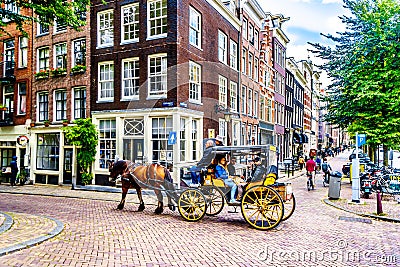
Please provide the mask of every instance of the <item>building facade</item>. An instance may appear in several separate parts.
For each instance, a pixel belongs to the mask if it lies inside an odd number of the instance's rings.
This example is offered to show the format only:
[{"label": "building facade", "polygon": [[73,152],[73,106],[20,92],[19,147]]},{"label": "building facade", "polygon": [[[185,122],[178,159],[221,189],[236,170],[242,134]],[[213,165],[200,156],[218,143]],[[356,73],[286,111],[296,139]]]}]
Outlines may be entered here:
[{"label": "building facade", "polygon": [[238,87],[238,69],[239,19],[219,0],[201,1],[177,1],[156,0],[152,1],[139,1],[111,2],[105,5],[100,1],[90,9],[93,17],[91,24],[92,55],[91,106],[93,121],[98,127],[100,132],[98,152],[94,166],[95,184],[108,184],[108,160],[113,160],[117,157],[143,163],[160,163],[171,168],[173,179],[178,179],[180,167],[198,161],[203,149],[202,142],[203,138],[214,137],[218,134],[224,137],[227,143],[230,139],[225,115],[236,99],[230,97],[230,91]]}]

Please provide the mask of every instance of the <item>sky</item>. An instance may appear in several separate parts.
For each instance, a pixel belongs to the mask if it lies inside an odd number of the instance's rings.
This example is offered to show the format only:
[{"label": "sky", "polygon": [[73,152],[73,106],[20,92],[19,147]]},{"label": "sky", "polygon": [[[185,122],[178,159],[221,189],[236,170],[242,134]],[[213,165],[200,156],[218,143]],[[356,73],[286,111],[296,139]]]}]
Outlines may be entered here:
[{"label": "sky", "polygon": [[[287,47],[287,57],[294,57],[297,61],[305,59],[309,56],[312,61],[316,64],[321,64],[322,61],[306,50],[313,48],[306,42],[319,43],[327,45],[333,44],[329,40],[323,37],[320,33],[335,35],[336,32],[341,32],[345,31],[345,26],[338,17],[345,14],[349,15],[349,11],[344,8],[342,0],[258,0],[258,2],[265,12],[269,12],[272,14],[281,14],[285,17],[290,17],[290,20],[283,23],[282,28],[290,41]],[[329,83],[324,74],[322,80],[325,86]]]}]

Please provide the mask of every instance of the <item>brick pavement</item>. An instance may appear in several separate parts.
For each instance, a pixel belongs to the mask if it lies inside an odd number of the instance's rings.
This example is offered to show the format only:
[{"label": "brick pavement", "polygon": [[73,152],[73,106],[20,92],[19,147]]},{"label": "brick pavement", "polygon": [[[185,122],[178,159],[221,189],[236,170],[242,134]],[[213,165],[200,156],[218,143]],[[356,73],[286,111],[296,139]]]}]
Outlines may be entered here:
[{"label": "brick pavement", "polygon": [[[294,215],[276,229],[264,232],[250,228],[244,221],[240,213],[228,213],[229,208],[225,208],[219,216],[207,217],[196,223],[185,222],[177,212],[166,211],[161,215],[155,215],[153,211],[155,207],[148,205],[145,211],[141,213],[137,212],[137,197],[129,194],[124,211],[115,210],[121,194],[72,190],[68,188],[56,186],[26,186],[13,188],[18,194],[10,194],[5,191],[10,189],[0,186],[0,211],[29,216],[49,216],[64,223],[64,229],[60,234],[36,246],[1,257],[0,266],[237,266],[398,266],[400,262],[400,251],[397,245],[400,235],[397,224],[375,221],[369,224],[339,220],[340,216],[353,216],[347,213],[326,205],[320,200],[327,197],[327,188],[322,187],[321,180],[317,180],[317,190],[309,192],[305,189],[306,177],[297,173],[296,178],[291,180],[295,191],[297,206]],[[145,202],[155,201],[155,197],[147,194]],[[38,195],[21,193],[28,189]],[[46,191],[61,197],[45,196]],[[347,252],[358,257],[349,259]],[[28,223],[26,230],[33,235]],[[63,193],[73,197],[62,197]],[[333,258],[332,252],[339,258]],[[385,255],[387,260],[382,260]]]}]

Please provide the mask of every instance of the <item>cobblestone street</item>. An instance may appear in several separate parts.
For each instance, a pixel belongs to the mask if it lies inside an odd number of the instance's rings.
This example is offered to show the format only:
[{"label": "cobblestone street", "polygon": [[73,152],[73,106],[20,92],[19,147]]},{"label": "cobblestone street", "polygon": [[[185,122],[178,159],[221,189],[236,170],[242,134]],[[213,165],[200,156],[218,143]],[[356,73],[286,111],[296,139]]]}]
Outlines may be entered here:
[{"label": "cobblestone street", "polygon": [[[374,220],[369,223],[350,220],[360,217],[326,205],[322,200],[327,198],[327,189],[322,186],[321,178],[317,177],[317,189],[309,192],[306,189],[306,178],[301,176],[292,180],[297,202],[295,214],[272,231],[261,231],[250,228],[240,213],[229,213],[233,207],[225,207],[223,212],[215,217],[204,217],[201,221],[194,223],[184,221],[177,211],[173,212],[166,209],[162,215],[154,215],[155,205],[147,205],[144,212],[137,212],[137,195],[129,194],[124,211],[115,210],[121,194],[72,190],[64,187],[30,186],[12,188],[1,184],[0,211],[14,220],[14,224],[6,231],[1,232],[0,249],[19,242],[21,238],[34,239],[47,234],[61,224],[63,228],[59,234],[35,246],[20,250],[0,257],[0,266],[398,266],[400,262],[400,250],[397,243],[400,239],[399,224]],[[40,195],[14,194],[3,192],[7,190],[29,190],[40,192],[49,192],[60,197]],[[344,153],[331,160],[334,170],[338,170],[348,155]],[[144,198],[146,203],[155,203],[155,197],[149,195]],[[0,215],[0,224],[7,222],[7,217]],[[61,197],[66,194],[72,197]]]}]

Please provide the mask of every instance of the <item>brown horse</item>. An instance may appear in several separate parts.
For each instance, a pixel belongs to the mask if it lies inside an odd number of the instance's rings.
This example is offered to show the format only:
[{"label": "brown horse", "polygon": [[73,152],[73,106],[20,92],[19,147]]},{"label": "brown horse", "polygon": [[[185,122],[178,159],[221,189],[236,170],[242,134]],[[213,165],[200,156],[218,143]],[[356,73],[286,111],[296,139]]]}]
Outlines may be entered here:
[{"label": "brown horse", "polygon": [[154,212],[160,215],[163,211],[163,199],[162,190],[166,190],[168,198],[168,205],[171,210],[173,210],[174,206],[171,201],[171,195],[175,198],[176,193],[174,188],[172,179],[168,170],[164,166],[157,164],[143,165],[139,165],[127,160],[118,160],[117,162],[110,161],[109,172],[110,170],[110,177],[115,181],[119,175],[121,176],[122,188],[122,198],[117,208],[121,211],[124,206],[127,193],[130,188],[136,189],[140,203],[138,211],[143,211],[145,207],[142,196],[141,188],[149,188],[154,190],[158,200],[158,205]]}]

